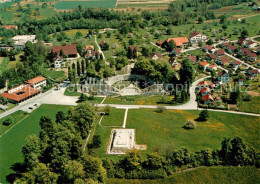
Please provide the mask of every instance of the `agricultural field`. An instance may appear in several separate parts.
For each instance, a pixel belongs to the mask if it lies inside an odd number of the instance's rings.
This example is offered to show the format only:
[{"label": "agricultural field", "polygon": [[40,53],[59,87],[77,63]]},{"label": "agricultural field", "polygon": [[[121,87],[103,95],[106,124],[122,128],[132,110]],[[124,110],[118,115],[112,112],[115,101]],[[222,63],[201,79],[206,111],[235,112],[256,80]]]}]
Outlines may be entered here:
[{"label": "agricultural field", "polygon": [[122,184],[126,184],[124,183],[133,184],[166,184],[179,183],[183,184],[198,183],[212,183],[216,184],[235,183],[241,183],[252,184],[259,183],[260,181],[260,175],[258,169],[254,167],[239,167],[219,166],[215,166],[211,167],[206,167],[194,169],[191,170],[186,172],[180,173],[175,174],[167,178],[162,179],[150,180],[137,180],[115,179],[108,179],[108,184],[115,184],[113,183]]},{"label": "agricultural field", "polygon": [[28,117],[23,120],[18,124],[12,128],[9,132],[0,137],[0,163],[1,161],[0,170],[0,180],[1,184],[6,182],[6,178],[5,177],[14,171],[11,170],[11,166],[16,163],[18,162],[22,162],[23,160],[23,156],[21,152],[22,148],[25,143],[25,138],[30,135],[33,134],[38,134],[40,130],[39,121],[42,115],[48,116],[54,120],[55,120],[55,116],[57,112],[61,110],[65,112],[67,112],[69,108],[69,106],[47,105],[43,105],[31,113]]},{"label": "agricultural field", "polygon": [[[177,149],[182,147],[186,147],[193,151],[198,151],[206,148],[219,149],[222,141],[224,137],[234,138],[234,137],[239,136],[243,138],[249,145],[253,146],[256,150],[260,151],[259,134],[258,129],[260,121],[259,117],[241,115],[217,112],[209,112],[210,116],[209,120],[205,122],[201,122],[197,121],[197,127],[193,130],[184,130],[182,127],[186,121],[198,119],[200,111],[169,110],[163,113],[156,113],[154,109],[129,109],[128,114],[126,128],[132,128],[136,129],[136,140],[137,144],[145,144],[149,147],[146,151],[142,151],[143,154],[154,152],[164,153],[169,148]],[[105,127],[97,125],[95,134],[101,136],[102,142],[101,147],[97,149],[97,155],[100,157],[106,157],[118,160],[121,157],[106,155],[106,151],[109,140],[110,133],[112,128],[110,127]],[[123,120],[124,114],[118,115],[120,110],[116,109],[108,116],[103,118],[101,124],[103,125],[118,126]]]},{"label": "agricultural field", "polygon": [[116,2],[116,0],[95,0],[91,1],[60,1],[54,5],[54,9],[55,8],[58,10],[70,9],[74,9],[78,7],[79,5],[83,8],[111,8],[109,9],[115,8]]}]

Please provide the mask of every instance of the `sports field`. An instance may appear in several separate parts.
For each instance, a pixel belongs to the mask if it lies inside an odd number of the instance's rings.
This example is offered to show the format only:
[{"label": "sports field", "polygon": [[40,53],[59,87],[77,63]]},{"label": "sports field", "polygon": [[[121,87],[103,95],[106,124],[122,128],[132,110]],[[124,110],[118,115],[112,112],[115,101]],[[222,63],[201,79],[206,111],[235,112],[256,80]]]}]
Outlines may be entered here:
[{"label": "sports field", "polygon": [[23,160],[23,156],[21,152],[22,148],[25,143],[25,138],[30,135],[33,134],[38,134],[40,130],[39,121],[42,115],[48,116],[54,120],[55,120],[55,116],[58,111],[61,110],[65,112],[70,108],[68,106],[48,105],[43,105],[34,111],[25,119],[18,124],[7,133],[3,135],[0,139],[0,174],[0,183],[6,183],[6,176],[14,172],[10,168],[12,165],[18,162],[22,162]]},{"label": "sports field", "polygon": [[83,8],[115,8],[116,2],[116,0],[92,0],[88,1],[61,1],[55,4],[54,6],[55,8],[60,10],[63,9],[74,9],[78,7],[79,5]]}]

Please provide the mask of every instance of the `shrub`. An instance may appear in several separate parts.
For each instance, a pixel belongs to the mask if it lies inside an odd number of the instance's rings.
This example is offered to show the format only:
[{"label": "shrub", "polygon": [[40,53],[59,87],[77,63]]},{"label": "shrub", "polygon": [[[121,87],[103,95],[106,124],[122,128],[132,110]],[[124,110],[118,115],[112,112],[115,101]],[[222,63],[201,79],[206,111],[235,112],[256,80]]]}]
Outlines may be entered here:
[{"label": "shrub", "polygon": [[12,124],[12,120],[9,118],[8,118],[3,121],[3,125],[8,126],[11,124]]},{"label": "shrub", "polygon": [[197,125],[196,124],[196,123],[192,121],[189,121],[185,123],[183,127],[183,128],[187,130],[191,129],[195,129]]},{"label": "shrub", "polygon": [[202,121],[208,121],[206,120],[210,117],[209,116],[208,110],[202,110],[199,115],[199,120]]},{"label": "shrub", "polygon": [[110,114],[111,108],[108,104],[107,106],[105,106],[103,110],[105,114],[105,115],[109,115]]},{"label": "shrub", "polygon": [[167,110],[166,109],[164,106],[163,106],[160,105],[156,107],[158,108],[154,111],[158,113],[162,113]]},{"label": "shrub", "polygon": [[249,94],[245,94],[244,96],[243,94],[243,101],[251,101],[251,96]]}]

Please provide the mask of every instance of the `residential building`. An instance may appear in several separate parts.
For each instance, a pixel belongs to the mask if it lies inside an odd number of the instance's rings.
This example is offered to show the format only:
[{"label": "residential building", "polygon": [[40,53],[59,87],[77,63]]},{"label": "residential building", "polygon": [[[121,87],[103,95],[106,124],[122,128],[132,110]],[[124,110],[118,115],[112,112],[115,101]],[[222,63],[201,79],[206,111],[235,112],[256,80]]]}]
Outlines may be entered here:
[{"label": "residential building", "polygon": [[189,39],[191,43],[197,43],[201,41],[202,42],[206,42],[208,38],[207,36],[198,32],[193,32],[192,34],[191,32]]},{"label": "residential building", "polygon": [[163,57],[162,53],[152,53],[150,56],[150,57],[152,60],[156,60],[162,58]]},{"label": "residential building", "polygon": [[179,48],[176,48],[172,50],[171,54],[177,56],[181,54],[181,52]]},{"label": "residential building", "polygon": [[209,94],[206,95],[202,97],[204,104],[205,105],[207,105],[213,102],[214,100],[214,98]]},{"label": "residential building", "polygon": [[94,45],[86,45],[85,51],[86,50],[87,51],[91,50],[95,50],[95,49]]},{"label": "residential building", "polygon": [[4,25],[4,28],[7,30],[12,30],[13,29],[17,30],[18,28],[18,26],[16,25]]},{"label": "residential building", "polygon": [[14,48],[17,49],[23,50],[25,47],[26,42],[31,41],[29,42],[35,43],[37,42],[36,37],[36,35],[16,35],[18,36],[14,36],[12,39],[14,42]]},{"label": "residential building", "polygon": [[201,69],[206,70],[206,68],[210,66],[210,64],[206,62],[201,62],[200,64],[200,68],[203,68]]},{"label": "residential building", "polygon": [[205,87],[200,90],[200,94],[203,96],[209,94],[210,94],[211,90],[207,87]]},{"label": "residential building", "polygon": [[251,62],[257,61],[257,54],[255,53],[249,52],[251,53],[248,53],[246,57],[248,59],[246,60],[253,61]]},{"label": "residential building", "polygon": [[212,52],[212,51],[214,48],[212,46],[208,45],[204,47],[203,50],[205,52]]},{"label": "residential building", "polygon": [[65,63],[63,59],[63,58],[58,56],[58,58],[57,56],[54,60],[54,68],[65,68]]},{"label": "residential building", "polygon": [[259,73],[260,72],[256,69],[252,70],[247,70],[246,75],[247,73],[247,78],[249,79],[253,79],[258,77]]},{"label": "residential building", "polygon": [[223,49],[218,49],[220,50],[217,50],[215,54],[218,56],[224,55],[225,53]]},{"label": "residential building", "polygon": [[41,89],[47,85],[47,83],[46,78],[45,78],[41,76],[38,76],[34,78],[24,82],[26,83],[24,84],[27,84],[31,86],[32,88],[41,90]]},{"label": "residential building", "polygon": [[218,58],[217,57],[215,54],[211,53],[207,55],[206,58],[206,59],[210,60],[214,60]]},{"label": "residential building", "polygon": [[224,56],[223,57],[219,57],[216,61],[216,63],[220,65],[224,65],[228,64],[228,58]]},{"label": "residential building", "polygon": [[219,83],[220,82],[224,83],[228,83],[230,80],[230,78],[229,74],[223,71],[221,73],[220,71],[217,75]]},{"label": "residential building", "polygon": [[243,45],[246,43],[246,38],[244,38],[240,37],[238,41],[238,44]]},{"label": "residential building", "polygon": [[196,63],[197,59],[197,57],[192,55],[187,57],[189,58],[188,59],[194,64]]},{"label": "residential building", "polygon": [[51,50],[52,53],[56,53],[58,56],[63,57],[65,56],[69,58],[73,58],[77,57],[78,53],[77,54],[77,49],[76,44],[66,45],[65,43],[64,45],[58,46],[53,46]]},{"label": "residential building", "polygon": [[188,38],[184,37],[178,37],[176,38],[169,38],[166,40],[164,41],[168,43],[172,40],[172,42],[173,40],[176,46],[177,47],[181,48],[187,45],[188,45],[189,41]]}]

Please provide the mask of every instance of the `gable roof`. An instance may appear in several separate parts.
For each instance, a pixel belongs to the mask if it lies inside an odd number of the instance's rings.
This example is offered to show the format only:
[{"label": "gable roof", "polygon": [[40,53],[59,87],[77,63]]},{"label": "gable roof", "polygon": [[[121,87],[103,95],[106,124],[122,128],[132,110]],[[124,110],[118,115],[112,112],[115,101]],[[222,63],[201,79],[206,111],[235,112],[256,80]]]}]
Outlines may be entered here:
[{"label": "gable roof", "polygon": [[188,38],[184,37],[178,37],[174,38],[169,38],[165,41],[168,42],[172,40],[176,43],[174,44],[179,47],[179,46],[183,46],[183,44],[188,43],[189,43],[189,42]]},{"label": "gable roof", "polygon": [[212,50],[214,48],[212,46],[208,45],[204,47],[206,48],[204,49],[208,50]]},{"label": "gable roof", "polygon": [[41,76],[37,76],[37,77],[31,79],[27,81],[25,81],[25,83],[30,84],[35,84],[43,81],[47,79],[46,78]]},{"label": "gable roof", "polygon": [[246,39],[247,38],[244,38],[240,37],[238,41],[238,43],[242,44]]},{"label": "gable roof", "polygon": [[247,55],[252,58],[253,57],[257,57],[257,54],[252,52],[248,53]]},{"label": "gable roof", "polygon": [[16,25],[4,25],[4,27],[6,30],[17,29],[18,29],[18,26]]},{"label": "gable roof", "polygon": [[190,38],[192,38],[198,35],[202,35],[205,36],[205,35],[198,32],[194,32],[190,34]]},{"label": "gable roof", "polygon": [[230,46],[229,42],[226,42],[222,43],[223,46],[226,47]]},{"label": "gable roof", "polygon": [[212,59],[217,59],[217,56],[213,53],[207,55]]},{"label": "gable roof", "polygon": [[150,57],[153,58],[155,56],[159,57],[157,58],[162,58],[162,53],[152,53]]},{"label": "gable roof", "polygon": [[90,50],[95,50],[95,49],[94,45],[86,45],[86,50],[92,49]]},{"label": "gable roof", "polygon": [[72,44],[70,45],[54,46],[53,46],[51,50],[53,53],[57,53],[59,55],[61,50],[63,51],[64,55],[76,55],[77,53],[77,51],[76,44]]},{"label": "gable roof", "polygon": [[204,67],[210,64],[206,62],[201,62],[200,65]]},{"label": "gable roof", "polygon": [[229,77],[229,74],[224,71],[220,72],[218,72],[218,76],[220,77],[224,75],[225,74],[227,74]]},{"label": "gable roof", "polygon": [[199,82],[198,86],[204,85],[208,86],[208,83],[206,81],[202,81],[200,82]]},{"label": "gable roof", "polygon": [[234,45],[234,46],[231,45],[227,47],[229,48],[229,49],[233,51],[235,51],[237,48],[238,47]]},{"label": "gable roof", "polygon": [[131,46],[127,47],[130,48],[133,52],[134,50],[138,51],[138,46]]},{"label": "gable roof", "polygon": [[224,55],[224,50],[222,49],[218,49],[220,50],[217,50],[216,54],[219,55]]},{"label": "gable roof", "polygon": [[228,58],[224,56],[219,58],[222,62],[222,63],[226,64],[228,62]]},{"label": "gable roof", "polygon": [[210,92],[210,89],[206,87],[205,87],[201,89],[200,92],[201,93],[203,94],[205,92]]},{"label": "gable roof", "polygon": [[181,52],[179,48],[175,48],[174,51],[176,54],[180,54]]},{"label": "gable roof", "polygon": [[236,65],[238,65],[243,64],[239,61],[234,61],[233,63]]},{"label": "gable roof", "polygon": [[197,57],[192,55],[190,56],[188,56],[188,58],[191,62],[195,63],[197,61]]},{"label": "gable roof", "polygon": [[214,101],[214,98],[210,95],[208,94],[202,97],[203,101],[205,101],[209,100]]},{"label": "gable roof", "polygon": [[256,69],[252,70],[250,70],[248,71],[252,74],[258,74],[260,72]]}]

